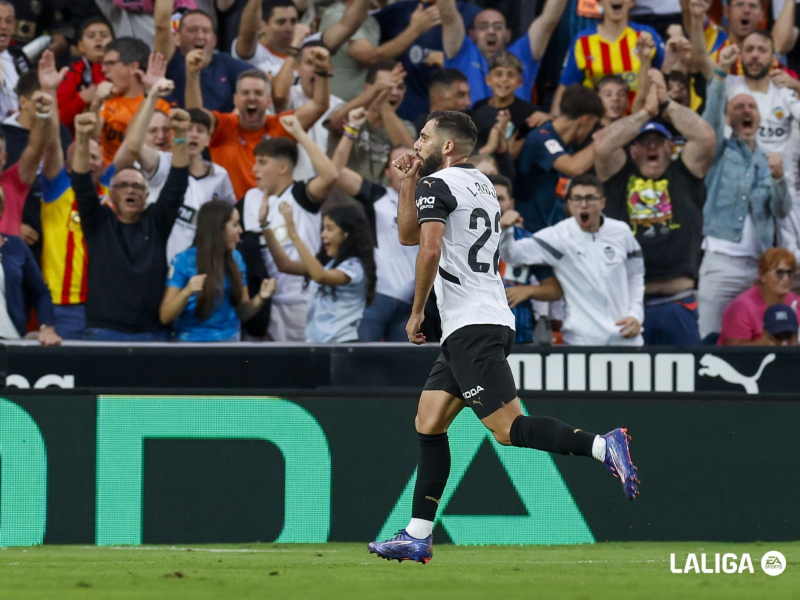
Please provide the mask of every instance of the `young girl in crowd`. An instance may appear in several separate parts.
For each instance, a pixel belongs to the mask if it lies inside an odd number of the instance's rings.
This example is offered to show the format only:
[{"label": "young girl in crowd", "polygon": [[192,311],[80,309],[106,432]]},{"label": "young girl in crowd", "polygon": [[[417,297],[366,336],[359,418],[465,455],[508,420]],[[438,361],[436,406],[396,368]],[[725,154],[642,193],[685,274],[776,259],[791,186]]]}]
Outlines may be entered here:
[{"label": "young girl in crowd", "polygon": [[288,235],[300,255],[301,261],[292,261],[278,242],[268,223],[268,200],[264,200],[259,217],[261,223],[267,223],[265,235],[268,246],[278,267],[281,272],[305,276],[309,281],[309,309],[304,341],[312,343],[330,343],[353,342],[358,341],[358,328],[365,309],[373,301],[376,278],[376,274],[372,243],[366,218],[358,207],[351,205],[336,206],[323,216],[321,237],[323,246],[315,257],[299,236],[294,224],[291,206],[285,202],[281,203],[279,209],[285,220]]},{"label": "young girl in crowd", "polygon": [[274,279],[264,279],[257,295],[251,299],[244,284],[246,273],[244,262],[237,248],[242,231],[239,213],[232,205],[218,200],[203,204],[198,213],[196,235],[193,247],[176,255],[171,264],[166,288],[160,309],[160,320],[165,324],[175,321],[174,331],[178,341],[201,342],[231,342],[240,340],[240,321],[247,321],[260,310],[264,302],[272,296],[276,288]]}]

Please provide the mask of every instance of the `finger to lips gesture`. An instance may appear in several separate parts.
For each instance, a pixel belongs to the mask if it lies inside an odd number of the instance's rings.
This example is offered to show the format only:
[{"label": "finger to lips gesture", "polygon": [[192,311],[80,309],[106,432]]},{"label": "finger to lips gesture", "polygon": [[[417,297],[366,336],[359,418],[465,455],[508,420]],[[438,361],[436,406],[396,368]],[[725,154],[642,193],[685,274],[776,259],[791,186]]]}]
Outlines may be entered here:
[{"label": "finger to lips gesture", "polygon": [[405,154],[392,161],[392,166],[397,173],[401,181],[415,178],[421,163],[420,159],[411,154]]}]

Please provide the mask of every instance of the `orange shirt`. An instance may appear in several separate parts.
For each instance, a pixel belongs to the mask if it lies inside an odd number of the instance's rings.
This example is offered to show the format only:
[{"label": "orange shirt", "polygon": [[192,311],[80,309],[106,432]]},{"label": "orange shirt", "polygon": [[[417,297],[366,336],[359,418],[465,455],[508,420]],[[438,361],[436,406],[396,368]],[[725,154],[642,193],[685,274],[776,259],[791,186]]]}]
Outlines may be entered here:
[{"label": "orange shirt", "polygon": [[212,161],[225,168],[228,172],[237,198],[241,199],[249,189],[256,187],[256,179],[252,169],[255,163],[254,150],[258,143],[265,139],[272,137],[281,137],[294,138],[283,128],[278,117],[294,113],[294,111],[287,111],[278,115],[267,115],[263,128],[256,130],[247,130],[240,127],[238,114],[232,113],[223,113],[212,111],[218,121],[209,146]]},{"label": "orange shirt", "polygon": [[[136,97],[127,97],[119,96],[108,99],[101,108],[99,115],[103,120],[103,126],[99,140],[102,150],[104,162],[106,167],[110,165],[123,141],[129,123],[145,97],[141,95]],[[155,108],[168,114],[171,107],[164,99],[158,98]]]}]

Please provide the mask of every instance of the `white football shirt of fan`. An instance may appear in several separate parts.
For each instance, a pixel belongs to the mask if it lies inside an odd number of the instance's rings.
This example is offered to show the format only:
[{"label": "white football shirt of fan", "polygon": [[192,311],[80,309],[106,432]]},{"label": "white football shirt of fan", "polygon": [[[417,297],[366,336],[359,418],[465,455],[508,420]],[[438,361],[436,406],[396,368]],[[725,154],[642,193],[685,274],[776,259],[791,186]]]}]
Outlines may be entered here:
[{"label": "white football shirt of fan", "polygon": [[414,246],[403,246],[399,241],[399,230],[397,222],[398,194],[394,189],[388,187],[382,197],[374,202],[376,236],[377,246],[374,253],[377,276],[375,292],[410,304],[413,303],[415,280],[415,266],[418,248]]},{"label": "white football shirt of fan", "polygon": [[[306,182],[296,181],[280,194],[269,197],[269,224],[279,242],[290,259],[296,261],[301,261],[300,256],[288,234],[284,218],[279,209],[280,204],[285,201],[292,206],[294,223],[301,239],[312,253],[316,254],[321,246],[321,223],[320,204],[311,201],[306,194]],[[308,290],[303,276],[281,273],[266,245],[262,239],[262,254],[269,276],[276,278],[277,290],[272,299],[276,304],[293,304],[306,303],[308,299]],[[264,192],[257,188],[253,188],[246,192],[243,203],[243,221],[247,230],[261,233],[258,223],[258,215]]]},{"label": "white football shirt of fan", "polygon": [[[236,197],[227,170],[221,166],[214,163],[207,163],[209,170],[205,176],[199,178],[189,175],[188,184],[183,203],[179,210],[176,220],[167,243],[167,260],[169,264],[176,255],[192,246],[197,228],[197,214],[201,207],[209,201],[218,200],[232,204],[236,204]],[[166,180],[170,170],[172,157],[171,153],[159,152],[159,164],[148,182],[150,192],[147,200],[148,204],[155,202]]]},{"label": "white football shirt of fan", "polygon": [[[312,141],[326,154],[330,154],[328,145],[330,133],[327,124],[332,114],[338,110],[344,103],[343,99],[330,94],[329,101],[329,108],[314,124],[307,132]],[[298,181],[310,180],[317,175],[307,151],[298,144],[298,161],[293,172],[293,178]],[[284,110],[296,110],[311,100],[303,93],[301,83],[290,87],[289,100]]]},{"label": "white football shirt of fan", "polygon": [[499,270],[500,208],[493,185],[482,173],[469,164],[460,164],[439,171],[420,180],[416,188],[416,205],[420,224],[433,221],[445,222],[440,261],[434,287],[442,323],[442,342],[454,331],[469,325],[488,324],[506,326],[515,330],[515,318],[509,307]]},{"label": "white football shirt of fan", "polygon": [[256,43],[255,51],[253,56],[246,59],[239,56],[236,51],[236,46],[238,38],[232,42],[231,54],[234,58],[246,62],[267,73],[272,77],[276,76],[285,61],[285,57],[273,53],[261,42]]},{"label": "white football shirt of fan", "polygon": [[740,94],[747,94],[754,98],[758,106],[760,122],[756,141],[765,153],[776,152],[781,153],[783,157],[784,176],[788,187],[793,193],[798,177],[798,157],[800,157],[800,140],[793,129],[793,122],[800,121],[800,100],[792,90],[776,86],[771,80],[766,93],[754,92],[748,87],[744,76],[728,75],[726,79],[726,94],[728,101]]}]

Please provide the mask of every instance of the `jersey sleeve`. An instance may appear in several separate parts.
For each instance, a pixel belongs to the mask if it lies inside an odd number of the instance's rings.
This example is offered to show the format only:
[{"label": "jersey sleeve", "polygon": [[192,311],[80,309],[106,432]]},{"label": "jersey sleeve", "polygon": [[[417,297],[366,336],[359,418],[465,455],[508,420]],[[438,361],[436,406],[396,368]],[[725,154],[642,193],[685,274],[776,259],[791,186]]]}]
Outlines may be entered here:
[{"label": "jersey sleeve", "polygon": [[433,177],[425,177],[418,182],[416,189],[416,202],[418,218],[420,224],[431,221],[446,222],[448,216],[457,206],[457,201],[446,182],[441,179]]},{"label": "jersey sleeve", "polygon": [[308,196],[306,188],[308,182],[296,181],[292,190],[292,194],[294,198],[303,209],[310,213],[315,214],[319,212],[322,204],[315,202]]},{"label": "jersey sleeve", "polygon": [[167,278],[166,286],[175,288],[182,289],[186,286],[189,280],[194,275],[188,271],[188,262],[183,252],[174,257],[170,266]]},{"label": "jersey sleeve", "polygon": [[566,86],[582,83],[584,76],[583,71],[578,67],[575,55],[579,40],[576,36],[571,44],[563,65],[559,84]]},{"label": "jersey sleeve", "polygon": [[554,134],[545,129],[540,128],[530,133],[526,140],[521,157],[520,163],[524,173],[530,172],[530,165],[536,165],[545,171],[549,171],[553,169],[554,162],[560,157],[569,154],[561,143]]},{"label": "jersey sleeve", "polygon": [[355,257],[350,257],[335,267],[336,270],[338,270],[347,275],[350,280],[349,284],[358,284],[364,279],[365,275],[363,267],[360,260]]},{"label": "jersey sleeve", "polygon": [[226,171],[224,176],[219,181],[214,192],[215,199],[226,202],[230,204],[235,204],[237,200],[233,188],[232,183],[229,176]]}]

